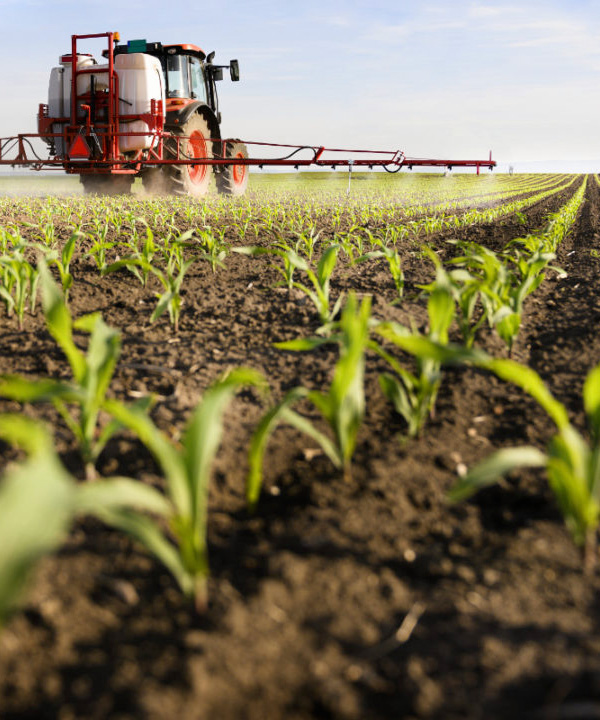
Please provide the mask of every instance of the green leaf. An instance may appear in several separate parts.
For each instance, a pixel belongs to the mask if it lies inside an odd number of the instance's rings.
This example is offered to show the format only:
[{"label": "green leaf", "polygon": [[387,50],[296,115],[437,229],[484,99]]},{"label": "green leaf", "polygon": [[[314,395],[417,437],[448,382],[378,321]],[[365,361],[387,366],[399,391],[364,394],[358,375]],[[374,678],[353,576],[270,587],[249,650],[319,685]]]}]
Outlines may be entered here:
[{"label": "green leaf", "polygon": [[307,395],[308,391],[304,388],[298,387],[289,391],[279,403],[268,411],[261,419],[252,437],[248,454],[249,470],[246,483],[246,497],[250,510],[254,509],[258,501],[262,484],[262,472],[264,455],[268,441],[272,433],[283,418],[282,416],[285,409]]},{"label": "green leaf", "polygon": [[546,467],[549,458],[536,448],[529,446],[515,448],[508,448],[497,451],[470,470],[466,476],[458,481],[448,496],[451,501],[459,501],[471,495],[479,489],[492,484],[506,474],[520,467]]},{"label": "green leaf", "polygon": [[265,380],[260,372],[246,368],[237,368],[211,386],[205,393],[202,401],[196,409],[188,426],[184,440],[185,460],[194,528],[195,532],[205,535],[209,477],[211,466],[221,441],[222,433],[222,417],[226,404],[240,387],[250,385],[264,388]]},{"label": "green leaf", "polygon": [[600,438],[600,363],[590,371],[587,376],[584,384],[583,395],[585,411],[588,416],[594,440],[597,443]]},{"label": "green leaf", "polygon": [[233,252],[253,257],[254,256],[258,256],[266,254],[281,254],[280,252],[276,252],[271,248],[267,248],[259,246],[242,246],[238,247],[231,248],[232,252]]},{"label": "green leaf", "polygon": [[428,311],[430,322],[430,336],[432,340],[438,341],[443,344],[447,343],[448,337],[448,331],[454,317],[455,309],[454,301],[450,292],[443,287],[437,286],[430,295],[428,301]]},{"label": "green leaf", "polygon": [[388,373],[384,373],[379,378],[379,383],[382,390],[385,395],[392,403],[395,409],[408,424],[410,436],[415,436],[420,429],[419,424],[419,419],[415,412],[418,404],[416,394],[416,388],[417,382],[413,375],[407,373],[402,376],[402,382],[392,375]]},{"label": "green leaf", "polygon": [[165,474],[168,484],[170,497],[181,515],[191,517],[192,512],[191,501],[188,491],[188,486],[184,461],[178,452],[164,434],[156,427],[143,408],[135,406],[127,406],[115,400],[106,399],[102,407],[125,427],[134,432],[155,457]]},{"label": "green leaf", "polygon": [[593,456],[580,433],[571,426],[566,426],[552,440],[549,447],[548,476],[550,484],[566,522],[577,544],[584,544],[588,530],[598,528],[599,506],[594,486],[594,477]]},{"label": "green leaf", "polygon": [[65,268],[69,265],[72,259],[77,241],[80,237],[84,237],[82,233],[78,231],[74,231],[63,247],[62,254],[62,263]]},{"label": "green leaf", "polygon": [[310,269],[308,264],[302,257],[292,250],[288,250],[285,254],[285,258],[296,268],[308,272]]},{"label": "green leaf", "polygon": [[93,514],[101,509],[107,510],[113,510],[121,508],[138,510],[165,516],[172,514],[173,509],[171,504],[162,494],[152,487],[141,482],[123,477],[113,477],[99,480],[79,486],[76,499],[76,508],[79,513]]},{"label": "green leaf", "polygon": [[496,323],[496,328],[500,336],[510,349],[515,338],[519,331],[521,320],[521,313],[511,312],[504,315],[501,320]]},{"label": "green leaf", "polygon": [[37,454],[48,453],[52,450],[53,446],[52,440],[46,428],[41,424],[23,415],[9,414],[0,414],[0,438],[2,438],[7,442],[23,449],[30,455]]},{"label": "green leaf", "polygon": [[48,329],[67,357],[76,381],[81,383],[85,374],[86,365],[84,357],[73,341],[72,334],[72,319],[64,300],[63,296],[42,258],[39,264],[41,282],[42,286],[42,303]]},{"label": "green leaf", "polygon": [[291,351],[307,351],[312,350],[325,344],[330,344],[338,340],[339,336],[323,338],[299,338],[294,340],[275,343],[273,345],[276,349]]},{"label": "green leaf", "polygon": [[157,304],[150,318],[150,322],[154,322],[168,309],[169,305],[174,298],[174,294],[170,291],[166,291],[166,292],[159,296]]},{"label": "green leaf", "polygon": [[92,330],[87,353],[87,364],[86,381],[95,401],[99,403],[103,400],[112,379],[118,358],[120,354],[120,332],[106,324],[101,316],[97,316],[91,326]]},{"label": "green leaf", "polygon": [[101,270],[101,275],[103,276],[111,273],[123,268],[132,269],[132,268],[141,267],[147,270],[148,264],[140,259],[132,257],[125,257],[105,266]]},{"label": "green leaf", "polygon": [[66,402],[83,400],[81,391],[74,385],[60,381],[49,379],[29,380],[23,377],[15,375],[0,376],[0,396],[21,402],[28,402],[47,401],[62,397]]},{"label": "green leaf", "polygon": [[195,578],[188,571],[183,562],[182,557],[175,546],[168,540],[154,520],[138,513],[122,508],[113,508],[101,507],[96,510],[95,515],[108,525],[124,531],[137,540],[159,559],[175,578],[184,594],[188,597],[193,597],[195,593]]},{"label": "green leaf", "polygon": [[98,311],[94,312],[88,313],[77,318],[73,323],[73,328],[91,334],[94,330],[98,321],[102,319],[102,314]]},{"label": "green leaf", "polygon": [[329,279],[336,265],[339,248],[339,244],[331,244],[323,254],[317,266],[317,277],[320,285],[323,286]]},{"label": "green leaf", "polygon": [[298,413],[288,408],[284,408],[282,412],[282,419],[317,442],[336,468],[342,468],[344,462],[344,458],[334,443],[327,436],[322,433],[307,419]]},{"label": "green leaf", "polygon": [[6,473],[0,485],[0,625],[16,606],[21,597],[32,569],[42,556],[55,550],[65,537],[74,513],[74,499],[75,485],[58,460],[52,448],[49,435],[40,424],[20,416],[2,415],[0,419],[0,434],[9,441],[15,441],[33,454],[25,463]]},{"label": "green leaf", "polygon": [[552,419],[560,430],[569,425],[568,415],[565,407],[553,397],[546,387],[541,378],[534,370],[509,359],[495,359],[491,358],[477,364],[492,371],[500,378],[516,385],[533,397]]}]

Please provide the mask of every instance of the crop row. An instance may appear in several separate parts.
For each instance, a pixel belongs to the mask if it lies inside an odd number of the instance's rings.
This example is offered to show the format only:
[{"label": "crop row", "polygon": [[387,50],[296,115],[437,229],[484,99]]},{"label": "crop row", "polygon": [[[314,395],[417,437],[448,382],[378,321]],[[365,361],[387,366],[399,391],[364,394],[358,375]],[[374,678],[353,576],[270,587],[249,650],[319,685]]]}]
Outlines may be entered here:
[{"label": "crop row", "polygon": [[[179,206],[176,201],[168,216],[164,202],[139,203],[119,212],[104,199],[91,207],[95,214],[84,219],[76,203],[67,203],[63,216],[66,223],[71,222],[75,213],[79,221],[75,226],[67,224],[67,235],[53,203],[45,207],[45,216],[37,223],[13,224],[0,227],[0,298],[9,314],[16,313],[21,327],[26,309],[35,312],[39,276],[36,257],[43,256],[48,264],[57,267],[66,297],[73,282],[71,265],[76,255],[84,253],[103,275],[121,270],[130,271],[145,288],[151,276],[157,301],[150,320],[154,321],[167,311],[176,331],[179,320],[184,277],[192,264],[199,260],[208,261],[214,273],[221,266],[231,249],[250,254],[273,254],[280,257],[283,267],[278,267],[288,288],[294,287],[294,271],[300,269],[307,273],[316,296],[311,296],[323,318],[330,314],[328,293],[329,282],[339,251],[352,263],[385,258],[401,298],[404,280],[397,245],[406,241],[417,242],[431,234],[491,222],[522,211],[571,186],[576,179],[572,179],[527,197],[480,210],[473,209],[457,214],[436,214],[415,220],[381,224],[371,221],[351,225],[344,230],[337,229],[336,214],[341,205],[334,207],[328,218],[332,224],[320,226],[318,217],[308,223],[303,214],[301,223],[295,224],[298,208],[281,224],[278,205],[270,213],[261,205],[261,221],[240,221],[220,222],[218,215],[208,222],[206,206],[185,205],[203,214],[198,224],[191,217],[184,222],[191,228],[182,233],[178,229]],[[337,250],[328,254],[327,277],[319,277],[318,268],[310,268],[316,248],[323,254],[330,247]],[[270,231],[272,239],[266,248],[235,246],[252,233],[256,240],[264,230]]]},{"label": "crop row", "polygon": [[359,191],[348,197],[320,191],[317,201],[314,193],[272,191],[267,187],[260,188],[244,198],[230,199],[219,196],[202,203],[190,202],[182,198],[166,198],[140,199],[136,197],[118,198],[92,198],[72,197],[65,203],[62,198],[26,199],[0,198],[0,213],[5,228],[14,225],[29,234],[28,227],[40,228],[53,227],[59,236],[67,228],[91,232],[107,224],[111,231],[130,226],[135,219],[141,217],[155,231],[164,230],[179,224],[238,228],[259,226],[267,229],[286,225],[297,231],[325,225],[334,231],[355,225],[394,223],[406,218],[452,208],[451,203],[471,203],[477,198],[483,204],[514,195],[529,194],[560,185],[567,179],[563,176],[533,176],[526,182],[518,178],[509,182],[493,180],[493,184],[477,185],[475,192],[462,178],[452,180],[449,187],[430,179],[426,184],[415,178],[404,191],[398,192],[396,183],[394,192],[379,183],[372,192],[368,183],[361,184]]},{"label": "crop row", "polygon": [[[584,546],[586,567],[592,567],[599,516],[597,493],[600,428],[600,367],[590,373],[584,389],[584,404],[590,421],[591,439],[589,445],[570,423],[565,408],[551,396],[535,372],[507,358],[494,358],[476,347],[477,331],[484,322],[496,330],[510,350],[519,329],[524,299],[540,286],[554,259],[557,248],[573,227],[585,194],[585,181],[570,200],[535,232],[511,242],[502,252],[494,252],[475,243],[458,242],[459,255],[444,263],[430,248],[423,249],[435,268],[435,278],[421,290],[428,317],[425,331],[374,318],[369,297],[329,298],[329,282],[342,244],[332,241],[319,246],[319,256],[287,246],[238,248],[250,255],[273,257],[285,280],[315,303],[322,325],[316,337],[295,339],[277,346],[285,352],[309,352],[326,343],[339,348],[330,384],[318,390],[296,387],[262,414],[250,443],[246,495],[251,509],[259,502],[264,458],[272,431],[284,422],[310,437],[350,482],[352,458],[365,412],[364,376],[367,359],[373,355],[389,366],[379,379],[382,390],[406,422],[408,435],[419,435],[433,408],[443,379],[444,363],[470,363],[528,391],[553,420],[558,430],[545,454],[533,447],[500,451],[458,481],[452,497],[463,497],[518,465],[544,466],[560,507],[576,541]],[[46,428],[22,415],[0,415],[0,437],[25,449],[27,460],[6,472],[0,491],[0,618],[13,609],[22,591],[28,568],[43,554],[57,548],[74,519],[89,514],[137,539],[169,569],[183,591],[200,609],[205,606],[208,565],[206,530],[210,468],[221,441],[223,409],[239,387],[248,386],[261,393],[268,384],[258,371],[239,367],[220,378],[206,391],[179,443],[157,428],[150,416],[152,397],[142,397],[133,405],[111,398],[110,385],[120,354],[120,334],[96,313],[73,320],[67,302],[69,264],[66,255],[39,261],[37,268],[46,326],[69,362],[71,380],[1,376],[0,395],[18,402],[51,402],[75,437],[86,469],[87,482],[76,482],[61,464]],[[134,478],[97,478],[96,460],[109,439],[127,428],[152,452],[166,481],[163,493]],[[402,287],[395,247],[375,242],[375,248],[352,260],[386,258],[400,295]],[[130,270],[142,280],[156,271],[137,257],[116,259],[116,270]],[[185,268],[186,239],[180,236],[174,252],[163,261]],[[90,334],[86,353],[81,351],[72,338],[74,329]],[[455,320],[464,343],[451,344],[450,336]],[[323,422],[309,421],[306,406],[315,409]],[[414,368],[405,367],[404,353],[414,356]],[[152,232],[146,227],[145,242],[154,243]],[[49,262],[56,265],[55,277],[48,268]],[[101,422],[103,412],[111,419]]]}]

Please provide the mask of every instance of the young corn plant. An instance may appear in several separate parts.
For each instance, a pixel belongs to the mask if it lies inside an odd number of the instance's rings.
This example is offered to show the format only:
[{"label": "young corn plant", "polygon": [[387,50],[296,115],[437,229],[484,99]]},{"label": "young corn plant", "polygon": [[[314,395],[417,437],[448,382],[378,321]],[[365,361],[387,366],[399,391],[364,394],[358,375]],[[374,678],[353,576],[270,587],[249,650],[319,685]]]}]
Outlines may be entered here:
[{"label": "young corn plant", "polygon": [[[464,255],[453,259],[450,264],[458,266],[458,270],[451,271],[450,278],[459,281],[453,293],[460,310],[460,326],[466,343],[471,346],[477,331],[485,319],[507,345],[510,354],[512,346],[520,328],[523,301],[527,294],[534,291],[544,277],[536,278],[532,271],[521,283],[518,276],[510,267],[511,257],[491,250],[475,243],[459,243]],[[472,325],[477,299],[481,304],[483,313],[477,322]]]},{"label": "young corn plant", "polygon": [[[463,267],[448,270],[444,267],[437,254],[429,248],[424,247],[423,251],[434,263],[436,274],[435,280],[428,285],[420,286],[425,292],[433,292],[436,287],[447,289],[453,297],[457,310],[456,319],[466,346],[470,348],[474,342],[477,332],[486,319],[485,306],[479,302],[482,294],[482,288],[483,282],[482,278]],[[480,312],[476,318],[478,308]]]},{"label": "young corn plant", "polygon": [[[99,237],[95,238],[89,251],[85,256],[92,258],[96,264],[98,270],[99,270],[102,275],[107,266],[106,257],[108,251],[113,249],[116,243],[114,242],[106,240],[106,232],[102,233]],[[107,231],[108,226],[105,226],[105,231]]]},{"label": "young corn plant", "polygon": [[392,304],[396,304],[402,300],[404,292],[405,277],[402,268],[400,256],[396,249],[385,244],[384,240],[370,233],[372,245],[381,247],[381,250],[373,250],[368,252],[356,260],[356,262],[380,258],[385,258],[392,276],[398,297]]},{"label": "young corn plant", "polygon": [[0,415],[0,436],[3,440],[23,446],[30,452],[26,462],[7,471],[0,484],[0,541],[2,550],[0,554],[0,629],[19,604],[23,596],[32,570],[41,558],[57,549],[65,538],[73,515],[71,500],[71,480],[55,454],[51,437],[42,427],[22,415]]},{"label": "young corn plant", "polygon": [[482,487],[492,484],[508,473],[520,467],[544,467],[551,487],[569,530],[576,544],[583,548],[583,562],[586,573],[595,570],[597,558],[597,538],[600,521],[600,364],[593,368],[587,375],[583,389],[583,402],[588,422],[589,443],[569,421],[566,408],[550,394],[539,375],[530,368],[509,360],[484,358],[476,359],[477,365],[488,369],[504,380],[520,387],[535,399],[556,424],[557,432],[552,438],[545,453],[529,446],[499,450],[472,469],[455,486],[450,494],[452,500],[464,499]]},{"label": "young corn plant", "polygon": [[180,448],[158,429],[147,415],[139,409],[111,401],[106,404],[107,409],[121,424],[134,432],[152,453],[163,471],[167,484],[166,507],[161,514],[168,527],[165,531],[157,522],[143,514],[125,508],[105,510],[96,513],[103,521],[128,533],[140,542],[161,561],[174,576],[184,594],[194,601],[196,608],[201,611],[207,607],[207,580],[209,573],[207,534],[208,495],[211,466],[220,446],[223,428],[222,417],[227,404],[241,386],[265,387],[264,377],[255,370],[239,368],[232,371],[209,388],[190,419]]},{"label": "young corn plant", "polygon": [[37,296],[37,289],[39,281],[39,271],[24,256],[22,247],[18,247],[9,255],[0,256],[0,298],[4,303],[9,317],[14,311],[18,319],[19,329],[22,329],[25,311],[28,303],[32,314],[34,313]]},{"label": "young corn plant", "polygon": [[117,260],[109,265],[104,265],[101,269],[101,274],[106,275],[124,268],[133,274],[139,281],[143,287],[145,287],[151,270],[153,259],[158,249],[154,238],[154,234],[150,227],[146,227],[146,234],[140,248],[136,242],[130,245],[132,252]]},{"label": "young corn plant", "polygon": [[323,253],[314,271],[307,262],[295,252],[289,251],[287,255],[289,260],[294,267],[306,273],[312,285],[312,289],[303,283],[293,282],[293,287],[302,291],[313,303],[318,312],[321,323],[325,325],[333,320],[339,311],[343,298],[343,294],[339,295],[332,308],[331,303],[330,290],[330,280],[337,261],[339,249],[339,244],[331,244]]},{"label": "young corn plant", "polygon": [[[72,371],[73,378],[71,382],[48,378],[33,380],[14,375],[0,375],[0,396],[23,402],[52,402],[78,441],[88,478],[95,477],[95,462],[106,443],[118,428],[118,424],[110,423],[98,431],[98,417],[104,403],[120,352],[120,333],[106,325],[99,313],[84,316],[73,322],[63,297],[43,260],[40,264],[42,288],[42,301],[47,328],[66,356]],[[81,352],[73,340],[73,328],[91,333],[86,356]]]},{"label": "young corn plant", "polygon": [[[385,373],[380,376],[380,385],[384,393],[407,423],[409,436],[414,437],[419,435],[428,417],[433,414],[441,382],[441,362],[424,355],[415,354],[417,368],[414,374],[401,366],[398,360],[374,342],[370,347],[389,363],[394,373]],[[448,343],[448,332],[453,320],[455,311],[454,303],[450,290],[443,285],[436,285],[429,294],[427,305],[429,321],[429,328],[426,338],[443,346]],[[414,338],[422,337],[418,333],[396,323],[385,322],[375,326],[375,332],[398,347],[405,350]]]},{"label": "young corn plant", "polygon": [[508,473],[522,467],[545,468],[549,483],[567,526],[576,544],[582,548],[584,572],[590,573],[595,570],[597,562],[597,540],[600,523],[600,363],[589,372],[583,385],[583,403],[588,423],[589,441],[570,423],[566,407],[552,396],[541,378],[533,369],[509,359],[495,358],[480,350],[441,344],[424,337],[413,337],[404,342],[404,349],[413,354],[443,363],[467,363],[494,373],[497,377],[518,387],[531,396],[556,424],[557,432],[550,440],[545,453],[532,446],[506,448],[499,450],[473,468],[455,484],[449,495],[452,501],[463,500],[482,488],[491,485]]},{"label": "young corn plant", "polygon": [[312,262],[313,255],[319,240],[322,230],[315,232],[315,227],[313,226],[308,230],[295,233],[298,237],[301,249],[306,256],[309,262]]},{"label": "young corn plant", "polygon": [[233,252],[253,257],[257,257],[263,255],[274,255],[282,259],[284,265],[273,264],[270,266],[274,269],[283,277],[283,281],[277,284],[276,287],[285,286],[290,291],[294,286],[294,275],[296,267],[291,258],[299,253],[300,240],[297,241],[295,245],[290,245],[284,240],[279,240],[269,247],[255,246],[245,246],[233,248]]},{"label": "young corn plant", "polygon": [[50,265],[56,265],[60,275],[61,283],[65,299],[67,303],[69,290],[73,283],[73,277],[70,271],[70,266],[74,253],[77,241],[84,236],[80,231],[74,231],[71,235],[69,239],[64,245],[60,254],[54,250],[46,255],[46,262]]},{"label": "young corn plant", "polygon": [[150,266],[150,271],[158,278],[164,289],[163,293],[156,293],[157,300],[157,304],[150,319],[150,323],[156,321],[164,312],[168,310],[170,322],[177,334],[179,327],[179,320],[182,302],[181,289],[185,275],[190,266],[191,266],[195,260],[191,259],[183,262],[181,266],[176,270],[169,264],[164,272],[155,266]]},{"label": "young corn plant", "polygon": [[[297,387],[288,392],[281,402],[266,413],[253,436],[249,453],[249,472],[246,488],[246,495],[250,508],[254,508],[258,500],[262,484],[264,455],[270,435],[281,422],[285,422],[315,440],[336,468],[342,470],[346,481],[351,479],[351,461],[356,445],[357,435],[363,420],[365,407],[364,390],[364,376],[365,354],[369,346],[369,326],[371,307],[371,298],[364,298],[359,306],[355,295],[351,294],[348,299],[336,328],[337,332],[328,338],[309,338],[274,344],[277,348],[290,351],[304,351],[311,350],[325,343],[337,343],[341,351],[335,367],[332,383],[326,392]],[[333,433],[334,442],[291,407],[303,399],[313,405],[328,423]]]},{"label": "young corn plant", "polygon": [[77,515],[88,514],[104,515],[112,513],[142,511],[165,515],[168,506],[164,497],[150,486],[125,478],[111,478],[89,484],[79,484],[66,470],[55,452],[51,436],[43,425],[22,415],[0,415],[0,438],[25,450],[27,454],[26,460],[8,471],[0,482],[0,607],[0,629],[22,600],[31,572],[42,557],[58,549],[65,539],[71,524]]},{"label": "young corn plant", "polygon": [[225,267],[223,262],[227,255],[228,250],[228,246],[224,239],[224,234],[227,228],[223,228],[218,230],[210,227],[207,227],[196,231],[199,236],[201,249],[200,258],[208,261],[211,267],[213,273],[216,273],[217,267]]}]

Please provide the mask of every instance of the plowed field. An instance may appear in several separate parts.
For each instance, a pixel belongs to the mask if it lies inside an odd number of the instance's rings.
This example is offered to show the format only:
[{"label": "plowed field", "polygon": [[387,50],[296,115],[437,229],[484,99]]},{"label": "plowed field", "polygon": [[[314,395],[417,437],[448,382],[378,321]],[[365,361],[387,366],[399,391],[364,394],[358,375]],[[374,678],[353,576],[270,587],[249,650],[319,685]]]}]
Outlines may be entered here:
[{"label": "plowed field", "polygon": [[[567,531],[542,471],[524,471],[458,505],[445,501],[460,466],[470,466],[499,447],[526,444],[544,448],[554,430],[547,416],[523,393],[482,372],[458,367],[446,369],[436,409],[420,438],[406,439],[404,423],[378,388],[382,362],[370,356],[366,370],[366,417],[359,434],[350,483],[307,438],[282,425],[271,439],[266,457],[264,492],[254,515],[246,511],[244,492],[248,442],[264,407],[257,392],[241,392],[227,411],[223,443],[213,468],[208,533],[211,571],[208,612],[197,616],[166,570],[133,541],[91,519],[77,523],[59,553],[43,560],[34,576],[23,606],[0,635],[0,717],[5,718],[208,718],[222,720],[395,719],[600,718],[600,577],[582,574],[581,555]],[[175,335],[166,315],[149,325],[154,296],[124,270],[102,278],[82,249],[75,255],[69,305],[74,316],[99,309],[107,323],[121,330],[123,348],[110,394],[125,400],[150,392],[159,395],[151,416],[164,431],[176,437],[209,384],[230,367],[249,366],[265,372],[275,401],[296,384],[319,389],[329,381],[338,354],[335,344],[300,354],[274,349],[273,342],[314,335],[320,324],[314,308],[300,290],[272,287],[281,279],[268,258],[229,253],[215,274],[207,262],[193,264],[186,277],[179,332]],[[600,189],[591,175],[576,226],[559,248],[556,263],[568,273],[562,280],[552,273],[526,302],[522,327],[511,356],[535,369],[568,409],[574,425],[583,430],[582,384],[588,370],[600,361]],[[341,257],[332,279],[332,291],[372,295],[374,317],[421,324],[425,317],[417,286],[432,281],[433,267],[418,251],[423,241],[447,259],[455,250],[448,239],[471,239],[496,250],[539,226],[577,191],[583,177],[568,188],[515,216],[398,244],[406,279],[405,301],[392,305],[396,292],[385,261],[351,264]],[[43,315],[26,316],[23,329],[2,311],[0,322],[0,372],[68,378],[65,358],[45,328]],[[159,471],[148,451],[131,435],[123,432],[110,442],[97,462],[100,475],[128,475],[161,486]],[[78,478],[85,476],[73,439],[50,406],[0,401],[0,412],[23,412],[50,422],[63,463]],[[502,342],[484,326],[476,343],[494,355],[507,356]],[[265,246],[276,240],[276,231],[264,229],[251,242]],[[18,457],[16,450],[0,444],[2,466]]]}]

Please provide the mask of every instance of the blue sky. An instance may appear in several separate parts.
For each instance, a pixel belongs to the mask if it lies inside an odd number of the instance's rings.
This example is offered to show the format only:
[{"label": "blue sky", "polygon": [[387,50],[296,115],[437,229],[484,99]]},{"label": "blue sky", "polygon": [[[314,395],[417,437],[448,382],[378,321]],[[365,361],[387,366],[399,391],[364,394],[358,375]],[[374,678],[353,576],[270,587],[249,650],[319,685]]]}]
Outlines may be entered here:
[{"label": "blue sky", "polygon": [[59,55],[70,50],[70,34],[119,30],[123,40],[138,38],[168,42],[191,42],[217,52],[216,62],[239,58],[242,78],[236,85],[226,79],[220,86],[224,134],[245,139],[404,151],[411,156],[485,158],[491,148],[502,169],[511,163],[518,169],[600,171],[600,0],[555,0],[424,2],[396,0],[306,0],[299,2],[220,0],[181,0],[165,4],[154,0],[80,0],[0,0],[0,20],[2,28],[0,94],[4,100],[0,117],[0,136],[35,130],[37,105],[46,101],[49,74]]}]

